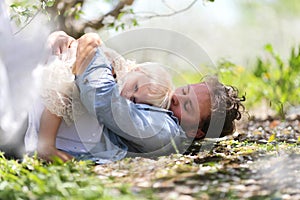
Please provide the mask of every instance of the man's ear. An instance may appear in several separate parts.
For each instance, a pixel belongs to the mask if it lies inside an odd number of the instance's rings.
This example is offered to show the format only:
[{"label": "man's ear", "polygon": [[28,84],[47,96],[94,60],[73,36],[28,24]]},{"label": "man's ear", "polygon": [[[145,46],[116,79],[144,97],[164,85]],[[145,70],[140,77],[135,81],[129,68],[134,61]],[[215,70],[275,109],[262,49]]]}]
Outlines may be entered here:
[{"label": "man's ear", "polygon": [[197,131],[195,138],[197,139],[201,139],[205,137],[206,134],[199,128]]}]

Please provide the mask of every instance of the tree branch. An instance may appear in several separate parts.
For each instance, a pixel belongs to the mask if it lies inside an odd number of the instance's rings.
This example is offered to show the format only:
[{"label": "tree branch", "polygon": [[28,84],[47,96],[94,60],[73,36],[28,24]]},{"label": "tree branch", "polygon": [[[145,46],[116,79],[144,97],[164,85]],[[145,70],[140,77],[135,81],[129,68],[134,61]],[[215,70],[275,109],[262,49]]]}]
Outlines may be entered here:
[{"label": "tree branch", "polygon": [[[103,24],[104,20],[107,16],[112,16],[117,18],[123,8],[127,5],[132,5],[135,0],[120,0],[116,6],[110,11],[105,14],[96,20],[79,22],[76,26],[75,19],[70,16],[65,16],[64,13],[73,7],[78,3],[81,3],[82,7],[86,0],[71,0],[67,1],[61,0],[56,0],[55,5],[48,10],[51,14],[53,19],[56,18],[59,23],[58,29],[62,30],[74,37],[78,38],[85,33],[86,28],[90,28],[96,30],[103,28],[106,24]],[[170,10],[170,13],[164,14],[157,13],[153,12],[140,12],[132,13],[134,17],[139,18],[149,19],[163,17],[169,17],[186,11],[190,9],[198,0],[194,0],[185,7],[181,9],[177,10],[171,7],[165,0],[161,0],[164,5]]]},{"label": "tree branch", "polygon": [[103,27],[104,26],[103,22],[104,18],[108,16],[112,16],[116,18],[121,12],[121,11],[125,6],[126,5],[132,5],[134,1],[135,0],[121,0],[116,6],[115,8],[107,13],[97,20],[91,21],[89,21],[84,24],[83,25],[84,28],[89,27],[97,30]]},{"label": "tree branch", "polygon": [[61,0],[56,0],[53,6],[51,7],[46,8],[47,12],[51,15],[51,18],[58,22],[58,26],[57,29],[60,30],[64,31],[71,36],[77,38],[83,34],[78,34],[77,31],[73,25],[72,21],[73,21],[74,16],[71,16],[65,15],[66,12],[80,2],[82,6],[83,5],[85,1],[83,0],[71,0],[67,1]]},{"label": "tree branch", "polygon": [[17,31],[14,33],[12,34],[15,35],[16,35],[26,28],[35,18],[40,12],[41,10],[40,9],[38,10],[37,11],[31,18],[28,22]]}]

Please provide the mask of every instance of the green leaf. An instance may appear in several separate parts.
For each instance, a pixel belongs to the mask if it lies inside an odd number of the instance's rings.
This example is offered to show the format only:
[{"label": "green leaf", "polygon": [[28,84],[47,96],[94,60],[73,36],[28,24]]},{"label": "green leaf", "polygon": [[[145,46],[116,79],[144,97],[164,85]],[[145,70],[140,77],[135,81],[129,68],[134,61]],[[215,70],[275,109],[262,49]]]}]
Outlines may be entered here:
[{"label": "green leaf", "polygon": [[124,13],[122,12],[118,14],[117,19],[118,20],[120,20],[124,15]]},{"label": "green leaf", "polygon": [[263,74],[267,72],[268,71],[266,66],[260,58],[258,58],[257,61],[256,67],[254,71],[254,75],[259,78],[262,78]]},{"label": "green leaf", "polygon": [[10,5],[11,8],[15,8],[19,7],[18,3],[14,3]]},{"label": "green leaf", "polygon": [[273,48],[271,44],[266,44],[264,48],[265,50],[271,53],[273,52]]},{"label": "green leaf", "polygon": [[48,7],[52,7],[54,5],[55,1],[56,0],[48,0],[46,3],[47,8]]},{"label": "green leaf", "polygon": [[132,20],[133,26],[138,26],[139,25],[137,20],[135,19]]}]

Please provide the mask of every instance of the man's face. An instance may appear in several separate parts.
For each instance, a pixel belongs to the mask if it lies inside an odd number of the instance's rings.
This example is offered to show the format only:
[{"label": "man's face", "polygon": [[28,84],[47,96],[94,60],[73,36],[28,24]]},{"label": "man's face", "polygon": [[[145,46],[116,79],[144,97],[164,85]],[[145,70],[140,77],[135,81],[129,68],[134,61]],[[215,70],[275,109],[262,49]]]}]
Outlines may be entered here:
[{"label": "man's face", "polygon": [[199,127],[202,127],[204,120],[210,116],[211,112],[210,94],[207,85],[204,83],[199,83],[197,84],[189,85],[177,88],[172,98],[170,109],[179,120],[181,126],[186,133],[190,137],[195,137],[199,138],[203,136],[203,132],[200,131]]}]

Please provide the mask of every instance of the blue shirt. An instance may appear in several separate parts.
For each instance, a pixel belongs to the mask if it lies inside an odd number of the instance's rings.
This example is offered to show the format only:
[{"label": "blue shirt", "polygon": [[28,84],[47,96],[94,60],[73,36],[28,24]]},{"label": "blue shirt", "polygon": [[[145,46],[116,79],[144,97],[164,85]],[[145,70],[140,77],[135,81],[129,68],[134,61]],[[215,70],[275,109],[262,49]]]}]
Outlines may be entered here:
[{"label": "blue shirt", "polygon": [[[154,156],[167,155],[179,149],[179,145],[186,136],[183,130],[179,125],[178,120],[171,111],[143,104],[136,104],[120,96],[119,90],[112,73],[112,67],[107,61],[101,48],[99,47],[93,59],[82,75],[76,76],[76,83],[79,88],[81,101],[90,113],[95,116],[100,124],[104,124],[103,135],[108,138],[114,145],[118,146],[121,152],[126,152],[127,156]],[[124,154],[120,152],[116,159],[121,159]],[[96,154],[98,149],[93,149],[91,153]]]}]

